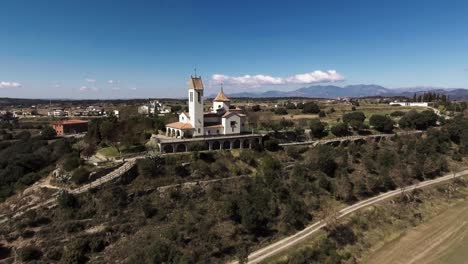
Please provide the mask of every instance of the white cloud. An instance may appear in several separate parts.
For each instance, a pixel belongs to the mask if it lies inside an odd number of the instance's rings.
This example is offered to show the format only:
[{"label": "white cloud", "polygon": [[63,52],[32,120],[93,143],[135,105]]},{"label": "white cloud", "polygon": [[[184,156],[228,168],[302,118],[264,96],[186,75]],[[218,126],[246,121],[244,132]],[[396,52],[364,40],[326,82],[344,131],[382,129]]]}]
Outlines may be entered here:
[{"label": "white cloud", "polygon": [[4,81],[0,81],[0,88],[18,88],[22,86],[20,83],[16,82]]},{"label": "white cloud", "polygon": [[110,89],[117,91],[121,89],[118,87],[114,87]]},{"label": "white cloud", "polygon": [[344,77],[335,70],[331,70],[325,71],[316,70],[309,73],[297,74],[291,76],[285,77],[276,77],[268,75],[253,75],[235,76],[231,76],[219,74],[214,74],[211,79],[212,83],[217,84],[223,83],[224,85],[240,86],[257,87],[265,85],[273,85],[296,84],[306,84],[319,83],[332,82],[343,81]]},{"label": "white cloud", "polygon": [[115,84],[119,83],[119,81],[117,80],[108,80],[107,83],[112,84],[110,85]]},{"label": "white cloud", "polygon": [[97,81],[94,79],[90,78],[86,78],[85,81],[89,83],[94,83]]},{"label": "white cloud", "polygon": [[82,86],[78,89],[82,92],[86,92],[91,90],[91,88],[86,86]]},{"label": "white cloud", "polygon": [[130,90],[135,91],[138,89],[135,87],[131,87]]}]

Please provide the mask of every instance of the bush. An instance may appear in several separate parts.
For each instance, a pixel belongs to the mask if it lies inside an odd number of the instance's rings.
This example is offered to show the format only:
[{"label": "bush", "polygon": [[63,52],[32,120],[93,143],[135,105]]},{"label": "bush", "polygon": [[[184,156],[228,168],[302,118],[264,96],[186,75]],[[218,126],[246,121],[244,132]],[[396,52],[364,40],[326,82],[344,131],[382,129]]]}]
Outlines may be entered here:
[{"label": "bush", "polygon": [[370,117],[369,124],[372,126],[377,130],[381,132],[392,132],[393,128],[393,124],[394,124],[392,119],[386,116],[380,115],[373,115]]},{"label": "bush", "polygon": [[156,177],[160,175],[161,175],[164,160],[161,158],[154,158],[152,159],[148,158],[146,159],[141,159],[137,161],[138,174],[144,177],[149,178]]},{"label": "bush", "polygon": [[47,140],[55,138],[57,136],[56,132],[52,127],[48,126],[47,126],[41,130],[41,136],[42,138]]},{"label": "bush", "polygon": [[290,102],[286,103],[285,107],[287,108],[285,109],[296,109],[296,105],[293,103]]},{"label": "bush", "polygon": [[269,150],[270,151],[278,151],[280,149],[278,141],[274,139],[267,139],[269,140],[265,140],[264,145],[265,149]]},{"label": "bush", "polygon": [[421,130],[425,130],[430,127],[436,125],[438,118],[438,117],[433,111],[429,110],[424,111],[420,113],[414,110],[412,110],[408,112],[399,120],[399,126],[402,128],[409,128]]},{"label": "bush", "polygon": [[25,247],[20,249],[18,253],[18,256],[20,260],[24,262],[28,262],[33,260],[37,260],[41,258],[42,256],[42,252],[38,247],[34,246],[27,246]]},{"label": "bush", "polygon": [[319,107],[316,103],[312,102],[307,102],[309,103],[305,103],[303,107],[302,112],[305,113],[318,114],[320,112],[320,108]]},{"label": "bush", "polygon": [[326,115],[325,111],[320,111],[319,114],[320,119],[321,118],[326,117]]},{"label": "bush", "polygon": [[63,169],[69,172],[79,167],[81,162],[81,160],[77,154],[71,154],[66,156],[64,161],[63,164]]},{"label": "bush", "polygon": [[58,197],[57,199],[58,203],[59,206],[64,209],[73,209],[78,207],[79,205],[77,198],[74,195],[67,192],[62,192]]},{"label": "bush", "polygon": [[348,125],[344,123],[337,123],[336,125],[331,128],[331,131],[335,136],[340,137],[346,136],[350,135],[350,131],[348,129]]},{"label": "bush", "polygon": [[343,115],[343,122],[351,127],[356,130],[362,129],[363,123],[366,118],[366,117],[363,112],[359,112],[358,111],[349,113]]},{"label": "bush", "polygon": [[81,184],[86,182],[89,178],[89,172],[86,168],[82,167],[80,167],[73,172],[71,179],[71,181],[75,183],[76,184]]},{"label": "bush", "polygon": [[274,111],[275,114],[278,115],[287,115],[288,113],[286,109],[284,108],[276,108]]},{"label": "bush", "polygon": [[255,106],[251,106],[253,107],[251,108],[253,112],[257,112],[262,110],[261,109],[260,105],[253,105]]},{"label": "bush", "polygon": [[311,131],[311,136],[318,138],[321,138],[326,135],[325,130],[326,123],[321,122],[319,119],[311,119],[309,127]]}]

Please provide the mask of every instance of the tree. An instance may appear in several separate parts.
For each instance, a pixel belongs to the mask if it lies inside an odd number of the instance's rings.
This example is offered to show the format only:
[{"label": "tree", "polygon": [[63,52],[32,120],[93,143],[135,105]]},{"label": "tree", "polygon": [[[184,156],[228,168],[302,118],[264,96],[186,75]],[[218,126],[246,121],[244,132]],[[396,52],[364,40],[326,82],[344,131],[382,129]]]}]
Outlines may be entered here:
[{"label": "tree", "polygon": [[120,133],[119,132],[119,128],[117,122],[113,120],[106,120],[101,123],[100,128],[100,132],[103,140],[108,144],[114,147],[120,152],[118,145]]},{"label": "tree", "polygon": [[41,130],[41,136],[42,138],[47,140],[55,138],[57,136],[56,132],[52,127],[48,126],[47,126]]},{"label": "tree", "polygon": [[336,125],[331,128],[331,131],[335,136],[340,137],[347,136],[351,133],[350,132],[348,129],[348,125],[344,123],[337,123]]},{"label": "tree", "polygon": [[94,155],[97,149],[95,144],[94,143],[90,143],[92,144],[88,144],[83,150],[82,153],[85,158],[88,159],[93,155]]},{"label": "tree", "polygon": [[280,149],[279,146],[278,141],[274,139],[269,139],[264,141],[264,145],[265,149],[269,150],[270,151],[278,151]]},{"label": "tree", "polygon": [[71,181],[75,183],[76,184],[81,184],[86,182],[89,178],[89,171],[83,167],[80,167],[73,172],[71,179]]},{"label": "tree", "polygon": [[67,155],[66,156],[63,162],[63,169],[67,171],[71,171],[80,166],[81,161],[77,154],[72,153]]},{"label": "tree", "polygon": [[260,105],[253,105],[251,109],[252,109],[253,112],[257,112],[262,110],[261,109]]},{"label": "tree", "polygon": [[72,194],[69,193],[65,191],[61,193],[58,195],[57,200],[59,206],[64,209],[70,209],[77,208],[79,205],[77,198]]},{"label": "tree", "polygon": [[321,122],[319,119],[312,119],[310,122],[309,129],[310,127],[311,133],[310,131],[311,135],[312,136],[316,138],[320,138],[326,135],[325,130],[326,123]]},{"label": "tree", "polygon": [[408,112],[399,120],[399,126],[402,128],[411,128],[421,130],[425,130],[430,127],[436,125],[438,118],[437,114],[430,110],[422,111],[424,112],[419,113],[415,110],[412,110]]},{"label": "tree", "polygon": [[287,102],[285,106],[287,110],[288,109],[296,109],[296,105],[294,103],[288,102]]},{"label": "tree", "polygon": [[320,109],[318,105],[314,102],[308,102],[304,104],[302,111],[303,113],[318,114],[320,111]]},{"label": "tree", "polygon": [[363,112],[357,111],[349,113],[348,113],[342,116],[344,117],[342,118],[344,123],[347,124],[353,128],[353,129],[358,130],[362,129],[363,123],[366,118],[366,117]]},{"label": "tree", "polygon": [[391,132],[393,129],[393,125],[394,123],[392,119],[386,116],[375,114],[370,117],[369,124],[375,128],[377,130],[381,132]]}]

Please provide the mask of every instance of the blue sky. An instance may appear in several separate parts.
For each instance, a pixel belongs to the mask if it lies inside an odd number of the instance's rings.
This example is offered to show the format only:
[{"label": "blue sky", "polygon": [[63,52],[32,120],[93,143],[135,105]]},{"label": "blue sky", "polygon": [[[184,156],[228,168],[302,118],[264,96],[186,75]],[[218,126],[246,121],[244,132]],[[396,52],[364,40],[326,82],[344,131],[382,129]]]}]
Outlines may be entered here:
[{"label": "blue sky", "polygon": [[176,0],[168,1],[50,0],[46,1],[28,0],[1,0],[0,7],[0,97],[81,98],[178,97],[186,95],[186,82],[194,67],[203,78],[210,94],[216,91],[222,81],[227,92],[256,91],[275,89],[287,90],[317,84],[379,84],[390,88],[419,86],[458,87],[468,88],[468,1],[398,1],[333,1],[186,1]]}]

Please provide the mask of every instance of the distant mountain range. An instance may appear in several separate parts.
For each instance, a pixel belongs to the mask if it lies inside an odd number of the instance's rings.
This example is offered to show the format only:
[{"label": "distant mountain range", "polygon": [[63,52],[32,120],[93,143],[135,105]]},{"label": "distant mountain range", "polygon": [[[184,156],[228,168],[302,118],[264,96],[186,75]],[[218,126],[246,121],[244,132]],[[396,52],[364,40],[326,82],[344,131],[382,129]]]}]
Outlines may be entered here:
[{"label": "distant mountain range", "polygon": [[358,85],[350,85],[343,87],[328,85],[317,85],[305,87],[290,91],[282,91],[274,90],[256,93],[247,92],[228,94],[228,96],[233,98],[246,97],[256,98],[269,97],[298,97],[321,98],[355,97],[387,96],[399,96],[412,97],[415,93],[420,94],[429,91],[447,95],[453,99],[468,99],[468,89],[460,88],[448,88],[426,87],[422,87],[400,88],[392,89],[377,85],[367,85],[362,84]]}]

